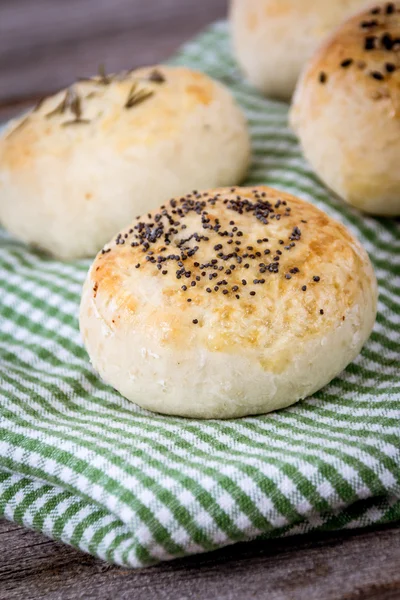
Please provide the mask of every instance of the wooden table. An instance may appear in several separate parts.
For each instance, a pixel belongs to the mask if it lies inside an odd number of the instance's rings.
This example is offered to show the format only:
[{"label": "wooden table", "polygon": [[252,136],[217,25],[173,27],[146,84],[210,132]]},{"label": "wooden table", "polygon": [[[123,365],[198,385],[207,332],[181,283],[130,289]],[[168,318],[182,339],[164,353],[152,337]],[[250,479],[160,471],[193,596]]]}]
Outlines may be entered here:
[{"label": "wooden table", "polygon": [[365,531],[315,536],[305,536],[269,542],[238,544],[220,551],[165,563],[147,569],[129,570],[110,566],[89,556],[13,524],[2,521],[0,527],[0,600],[28,600],[32,599],[61,600],[81,598],[85,599],[142,600],[375,600],[398,600],[400,596],[400,528],[382,528],[378,531]]},{"label": "wooden table", "polygon": [[[400,599],[400,528],[392,527],[376,530],[294,538],[279,541],[238,545],[213,553],[135,571],[112,567],[81,553],[4,520],[0,525],[0,600],[60,599],[81,598],[107,599],[236,600],[319,600]],[[39,98],[69,83],[78,76],[93,74],[101,62],[111,71],[161,61],[206,24],[225,15],[226,0],[0,0],[0,121],[18,113]]]}]

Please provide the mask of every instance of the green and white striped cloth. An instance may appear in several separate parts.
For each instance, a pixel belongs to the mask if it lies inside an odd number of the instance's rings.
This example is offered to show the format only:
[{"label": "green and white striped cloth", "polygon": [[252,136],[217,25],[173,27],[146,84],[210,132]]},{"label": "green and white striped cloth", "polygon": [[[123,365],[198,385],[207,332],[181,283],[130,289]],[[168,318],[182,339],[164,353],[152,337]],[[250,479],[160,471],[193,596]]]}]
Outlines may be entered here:
[{"label": "green and white striped cloth", "polygon": [[0,515],[33,528],[108,561],[134,567],[214,549],[239,541],[293,535],[310,531],[361,527],[400,520],[400,222],[363,216],[334,197],[319,183],[303,159],[294,136],[287,127],[287,105],[264,99],[242,81],[231,56],[226,23],[218,23],[186,47],[174,60],[209,73],[230,87],[248,116],[253,144],[253,160],[247,184],[265,183],[300,195],[350,227],[369,251],[380,285],[379,313],[372,337],[357,360],[326,388],[296,406],[274,414],[237,420],[204,422],[154,415],[140,409],[103,384],[92,370],[79,335],[77,317],[81,287],[90,261],[57,262],[27,248],[2,231],[0,239]]}]

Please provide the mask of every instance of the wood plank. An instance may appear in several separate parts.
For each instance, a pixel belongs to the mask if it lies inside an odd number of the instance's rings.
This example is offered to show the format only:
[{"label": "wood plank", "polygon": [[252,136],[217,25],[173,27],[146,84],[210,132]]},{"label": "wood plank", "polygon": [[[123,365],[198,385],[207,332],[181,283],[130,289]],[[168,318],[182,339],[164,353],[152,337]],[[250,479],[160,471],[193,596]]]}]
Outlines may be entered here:
[{"label": "wood plank", "polygon": [[279,540],[235,545],[216,552],[178,560],[145,569],[132,570],[109,566],[89,556],[8,522],[0,520],[0,547],[8,549],[0,557],[0,600],[25,600],[29,598],[43,598],[47,600],[60,600],[74,598],[137,598],[141,600],[170,599],[205,599],[226,600],[240,599],[297,600],[345,600],[368,599],[392,600],[400,598],[400,528],[390,527],[374,531],[348,532],[291,538]]}]

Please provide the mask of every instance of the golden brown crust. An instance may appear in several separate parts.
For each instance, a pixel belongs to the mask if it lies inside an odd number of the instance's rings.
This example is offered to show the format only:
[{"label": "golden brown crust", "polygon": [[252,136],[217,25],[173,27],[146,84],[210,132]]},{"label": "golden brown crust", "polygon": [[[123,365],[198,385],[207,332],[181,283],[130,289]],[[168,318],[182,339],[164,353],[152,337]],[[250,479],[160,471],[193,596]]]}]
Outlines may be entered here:
[{"label": "golden brown crust", "polygon": [[298,135],[306,158],[324,183],[349,203],[366,212],[379,215],[400,215],[400,173],[398,168],[400,149],[400,1],[385,3],[368,9],[344,22],[320,48],[304,72],[297,85],[290,113],[290,123]]},{"label": "golden brown crust", "polygon": [[313,393],[327,383],[355,358],[371,332],[376,312],[376,280],[366,252],[344,227],[313,206],[290,195],[262,186],[251,188],[219,188],[174,199],[128,226],[98,254],[90,270],[83,289],[80,311],[80,330],[93,365],[105,381],[115,387],[122,395],[143,407],[161,413],[200,418],[231,418],[263,413],[285,407]]},{"label": "golden brown crust", "polygon": [[346,21],[321,47],[315,55],[308,68],[305,83],[315,81],[319,83],[318,89],[315,93],[317,112],[328,101],[332,88],[337,87],[348,92],[351,97],[354,93],[354,87],[361,88],[364,96],[374,102],[381,101],[388,108],[392,118],[400,118],[400,2],[387,2],[369,8]]},{"label": "golden brown crust", "polygon": [[[96,309],[112,331],[129,322],[134,331],[136,324],[147,320],[149,328],[160,332],[160,345],[181,346],[196,338],[210,351],[239,352],[244,348],[271,348],[273,354],[262,359],[264,368],[281,371],[291,359],[287,341],[292,340],[294,354],[299,350],[296,344],[339,326],[345,317],[346,311],[356,303],[365,289],[370,289],[373,276],[365,252],[344,227],[310,204],[282,192],[260,186],[251,188],[218,189],[203,193],[194,192],[185,197],[172,200],[160,209],[134,222],[99,253],[91,269],[91,285]],[[283,340],[284,351],[280,354],[280,345]]]}]

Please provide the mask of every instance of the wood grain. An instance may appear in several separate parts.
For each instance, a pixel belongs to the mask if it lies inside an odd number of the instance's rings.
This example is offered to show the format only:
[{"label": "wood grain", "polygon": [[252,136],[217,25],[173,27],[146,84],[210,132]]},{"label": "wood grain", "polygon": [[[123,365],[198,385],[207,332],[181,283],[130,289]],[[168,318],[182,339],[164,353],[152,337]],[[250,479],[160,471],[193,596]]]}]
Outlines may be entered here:
[{"label": "wood grain", "polygon": [[222,600],[395,600],[400,598],[400,528],[384,528],[379,531],[369,531],[291,538],[275,541],[240,544],[216,552],[161,564],[147,569],[133,570],[111,567],[89,556],[8,522],[0,520],[0,547],[8,550],[0,555],[0,600],[25,600],[29,598],[52,600],[83,598],[157,600],[209,599]]}]

